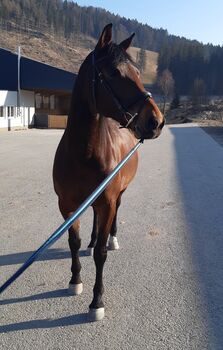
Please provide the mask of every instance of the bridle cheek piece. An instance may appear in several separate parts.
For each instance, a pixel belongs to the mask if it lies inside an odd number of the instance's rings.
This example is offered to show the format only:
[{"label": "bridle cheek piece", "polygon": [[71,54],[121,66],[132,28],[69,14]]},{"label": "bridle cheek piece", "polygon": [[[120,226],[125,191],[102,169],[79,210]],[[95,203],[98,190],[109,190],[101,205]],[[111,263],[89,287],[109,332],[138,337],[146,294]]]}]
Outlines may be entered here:
[{"label": "bridle cheek piece", "polygon": [[97,63],[103,60],[107,57],[106,56],[101,58],[97,61],[95,63],[95,55],[93,51],[92,55],[93,77],[92,81],[93,83],[92,91],[93,93],[93,98],[95,110],[96,110],[96,96],[95,94],[96,72],[100,82],[108,92],[110,94],[118,109],[124,117],[126,121],[126,125],[120,125],[120,128],[129,128],[130,124],[139,116],[139,113],[132,114],[128,109],[128,108],[133,106],[138,103],[142,100],[142,102],[146,101],[148,99],[152,98],[152,94],[150,92],[144,91],[143,94],[142,98],[141,98],[133,104],[126,108],[123,105],[119,100],[115,94],[113,90],[106,79],[105,78],[103,74],[98,68]]}]

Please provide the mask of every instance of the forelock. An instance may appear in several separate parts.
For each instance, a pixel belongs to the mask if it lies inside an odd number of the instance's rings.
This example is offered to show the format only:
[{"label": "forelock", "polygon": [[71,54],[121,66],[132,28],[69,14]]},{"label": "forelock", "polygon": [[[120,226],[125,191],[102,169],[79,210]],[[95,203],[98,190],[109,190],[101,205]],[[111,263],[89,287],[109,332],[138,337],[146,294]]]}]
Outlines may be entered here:
[{"label": "forelock", "polygon": [[132,63],[134,63],[130,55],[118,45],[112,42],[109,46],[108,48],[108,52],[107,53],[111,60],[113,66],[114,65],[116,68],[119,64],[123,63],[127,63],[129,61]]}]

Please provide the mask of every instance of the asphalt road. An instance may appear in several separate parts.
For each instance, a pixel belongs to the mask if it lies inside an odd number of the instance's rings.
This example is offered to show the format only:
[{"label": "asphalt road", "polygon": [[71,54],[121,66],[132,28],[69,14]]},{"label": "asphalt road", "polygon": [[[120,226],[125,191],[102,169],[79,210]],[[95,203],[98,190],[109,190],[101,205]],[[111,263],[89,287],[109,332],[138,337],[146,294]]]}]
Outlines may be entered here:
[{"label": "asphalt road", "polygon": [[[90,208],[82,218],[82,242],[81,259],[84,288],[83,294],[75,297],[67,295],[66,289],[70,276],[70,257],[66,234],[52,247],[47,251],[12,285],[0,297],[0,349],[32,350],[91,349],[164,349],[179,350],[183,349],[210,350],[223,349],[223,181],[223,148],[200,128],[193,125],[178,126],[167,126],[159,139],[145,142],[140,149],[140,164],[136,178],[123,197],[119,215],[119,242],[121,249],[115,252],[110,252],[105,267],[105,291],[106,314],[102,322],[88,323],[87,316],[88,306],[91,301],[95,270],[92,258],[84,256],[92,224],[92,214]],[[0,249],[0,285],[4,282],[49,236],[63,221],[58,210],[56,197],[53,190],[51,174],[54,153],[62,132],[53,130],[30,130],[0,134],[0,230],[1,234]]]}]

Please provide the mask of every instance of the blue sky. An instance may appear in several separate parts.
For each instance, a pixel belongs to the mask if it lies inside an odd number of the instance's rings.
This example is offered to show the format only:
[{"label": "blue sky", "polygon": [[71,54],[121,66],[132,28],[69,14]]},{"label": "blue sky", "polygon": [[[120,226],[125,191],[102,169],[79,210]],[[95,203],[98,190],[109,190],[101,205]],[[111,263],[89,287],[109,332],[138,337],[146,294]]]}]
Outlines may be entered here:
[{"label": "blue sky", "polygon": [[146,23],[155,28],[162,28],[167,29],[169,33],[185,37],[191,39],[196,39],[205,43],[210,43],[223,45],[223,0],[186,0],[139,0],[141,1],[133,0],[124,1],[122,0],[76,0],[75,2],[82,6],[91,6],[104,8],[109,11],[127,18],[136,19],[140,22]]}]

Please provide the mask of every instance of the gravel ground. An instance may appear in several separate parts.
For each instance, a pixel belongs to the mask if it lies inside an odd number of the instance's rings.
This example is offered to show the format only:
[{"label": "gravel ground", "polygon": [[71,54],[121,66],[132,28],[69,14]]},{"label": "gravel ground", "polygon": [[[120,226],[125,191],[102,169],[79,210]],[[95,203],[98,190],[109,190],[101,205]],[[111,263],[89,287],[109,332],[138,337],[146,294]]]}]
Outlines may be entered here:
[{"label": "gravel ground", "polygon": [[[2,294],[0,302],[0,348],[21,350],[70,349],[146,349],[155,350],[164,349],[179,350],[183,349],[214,350],[223,349],[223,237],[222,233],[223,221],[222,209],[223,195],[223,148],[195,124],[165,126],[162,136],[156,140],[146,141],[140,148],[140,164],[136,178],[124,195],[119,214],[119,251],[110,252],[105,267],[105,293],[106,315],[102,322],[89,323],[87,317],[88,306],[91,301],[95,270],[92,258],[85,255],[92,224],[92,214],[90,208],[82,218],[82,240],[81,259],[84,288],[83,294],[75,297],[67,295],[66,289],[70,276],[70,257],[66,234],[52,247],[47,251],[13,284]],[[0,252],[1,284],[43,243],[62,221],[53,189],[51,176],[54,153],[62,132],[55,130],[30,130],[0,134],[0,202],[1,218],[0,225],[1,239]]]}]

